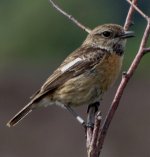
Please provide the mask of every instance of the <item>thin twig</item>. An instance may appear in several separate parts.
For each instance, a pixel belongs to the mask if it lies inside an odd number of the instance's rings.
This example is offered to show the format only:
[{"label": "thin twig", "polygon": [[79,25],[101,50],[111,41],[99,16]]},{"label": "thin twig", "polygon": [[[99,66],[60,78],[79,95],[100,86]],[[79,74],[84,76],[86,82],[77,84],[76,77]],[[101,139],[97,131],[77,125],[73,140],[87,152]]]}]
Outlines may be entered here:
[{"label": "thin twig", "polygon": [[102,119],[101,112],[98,112],[98,113],[95,118],[95,123],[92,137],[90,146],[89,153],[90,155],[88,156],[92,157],[91,156],[95,157],[98,156],[97,141],[97,139],[100,129]]},{"label": "thin twig", "polygon": [[149,17],[142,11],[133,3],[129,0],[125,0],[129,3],[130,3],[131,7],[132,5],[136,11],[142,16],[144,17],[142,18],[145,18],[148,22]]},{"label": "thin twig", "polygon": [[86,142],[87,152],[91,151],[90,150],[90,147],[93,134],[93,129],[91,127],[87,127],[87,132],[86,130],[87,136]]},{"label": "thin twig", "polygon": [[[133,21],[132,20],[133,14],[135,10],[133,6],[131,5],[129,10],[125,21],[124,28],[126,30],[128,30],[131,25],[132,25]],[[135,5],[137,5],[137,0],[133,0],[132,3]]]},{"label": "thin twig", "polygon": [[144,52],[143,51],[144,55],[150,52],[150,47],[148,48],[144,48],[143,50]]},{"label": "thin twig", "polygon": [[95,106],[94,105],[90,105],[92,106],[89,106],[88,110],[87,121],[87,132],[86,130],[87,135],[86,144],[88,152],[89,152],[92,138],[93,134],[93,130],[95,117],[95,112],[96,114],[95,110]]},{"label": "thin twig", "polygon": [[147,25],[142,39],[139,50],[136,56],[129,69],[127,73],[128,77],[130,76],[131,77],[139,64],[144,54],[144,49],[146,46],[146,44],[148,40],[150,33],[150,23],[147,24]]},{"label": "thin twig", "polygon": [[66,17],[74,23],[80,28],[87,32],[88,33],[92,32],[91,31],[90,29],[86,27],[78,21],[71,15],[67,13],[63,10],[55,3],[53,2],[55,1],[50,0],[49,1],[55,9]]}]

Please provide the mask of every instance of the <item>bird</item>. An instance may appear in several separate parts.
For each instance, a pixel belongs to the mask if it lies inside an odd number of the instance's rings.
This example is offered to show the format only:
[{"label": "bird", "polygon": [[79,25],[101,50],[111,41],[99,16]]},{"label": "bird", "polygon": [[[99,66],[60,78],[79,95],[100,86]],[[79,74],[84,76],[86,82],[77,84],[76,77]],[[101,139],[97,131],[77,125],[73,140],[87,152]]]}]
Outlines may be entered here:
[{"label": "bird", "polygon": [[113,24],[103,24],[98,26],[92,30],[90,32],[79,48],[72,52],[53,73],[49,77],[41,87],[30,99],[29,103],[16,114],[7,124],[8,127],[14,126],[27,115],[36,108],[45,107],[53,105],[58,105],[69,110],[73,114],[75,115],[78,120],[82,123],[82,119],[78,116],[76,114],[72,108],[83,105],[88,105],[100,102],[104,94],[114,83],[121,70],[125,47],[127,38],[133,37],[133,31],[125,31],[123,27],[117,24]]}]

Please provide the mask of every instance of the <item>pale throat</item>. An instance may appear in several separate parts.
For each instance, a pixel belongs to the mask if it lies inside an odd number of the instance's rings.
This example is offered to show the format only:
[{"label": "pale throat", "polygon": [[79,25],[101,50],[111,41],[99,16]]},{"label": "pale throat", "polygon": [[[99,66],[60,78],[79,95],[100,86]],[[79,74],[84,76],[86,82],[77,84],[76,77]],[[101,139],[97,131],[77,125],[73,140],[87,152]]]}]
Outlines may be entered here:
[{"label": "pale throat", "polygon": [[120,56],[122,56],[124,53],[124,49],[126,44],[126,40],[121,40],[123,41],[118,41],[112,42],[112,41],[106,45],[99,44],[95,43],[93,43],[90,45],[94,48],[99,48],[106,51],[111,54],[115,53]]}]

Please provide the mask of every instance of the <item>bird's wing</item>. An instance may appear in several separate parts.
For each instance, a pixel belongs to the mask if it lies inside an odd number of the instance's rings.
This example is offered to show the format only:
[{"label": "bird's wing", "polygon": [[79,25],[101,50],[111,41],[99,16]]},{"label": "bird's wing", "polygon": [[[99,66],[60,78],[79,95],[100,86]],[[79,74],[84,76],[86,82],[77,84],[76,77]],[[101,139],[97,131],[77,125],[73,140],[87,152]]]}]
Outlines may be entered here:
[{"label": "bird's wing", "polygon": [[[78,76],[88,70],[91,69],[100,62],[102,62],[103,58],[105,57],[105,53],[100,49],[99,48],[96,52],[93,48],[93,52],[90,48],[90,53],[89,51],[86,55],[82,55],[79,57],[76,56],[77,53],[75,53],[69,56],[68,57],[52,75],[48,78],[39,91],[37,91],[33,97],[30,97],[35,100],[35,101],[41,98],[48,93],[53,91],[53,90],[57,88],[61,85],[63,84],[68,80],[74,77]],[[88,51],[87,49],[86,51]]]}]

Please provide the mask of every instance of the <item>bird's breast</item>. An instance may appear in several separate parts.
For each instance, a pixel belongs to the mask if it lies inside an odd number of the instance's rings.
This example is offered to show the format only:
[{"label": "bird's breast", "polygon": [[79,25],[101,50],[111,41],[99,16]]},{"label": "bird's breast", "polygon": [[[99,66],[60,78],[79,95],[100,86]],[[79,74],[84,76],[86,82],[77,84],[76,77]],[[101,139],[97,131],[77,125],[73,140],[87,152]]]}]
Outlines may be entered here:
[{"label": "bird's breast", "polygon": [[97,64],[95,68],[97,73],[97,77],[100,87],[103,90],[101,91],[106,91],[115,81],[120,71],[122,64],[122,62],[123,56],[120,56],[115,53],[111,53],[113,54],[110,54],[106,56],[105,57],[99,64]]}]

